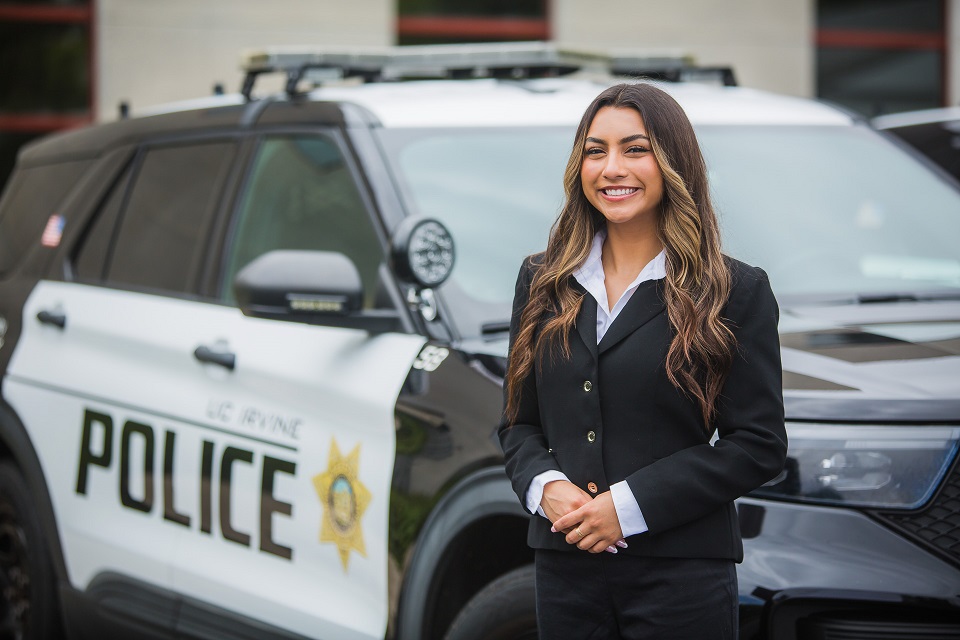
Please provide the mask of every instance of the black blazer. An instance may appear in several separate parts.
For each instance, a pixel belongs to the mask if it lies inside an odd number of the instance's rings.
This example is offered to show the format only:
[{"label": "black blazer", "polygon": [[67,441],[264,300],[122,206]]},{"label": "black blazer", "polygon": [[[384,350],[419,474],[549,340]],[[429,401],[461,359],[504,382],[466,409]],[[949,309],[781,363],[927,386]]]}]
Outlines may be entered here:
[{"label": "black blazer", "polygon": [[[664,359],[673,334],[663,300],[663,279],[641,283],[597,346],[596,335],[596,301],[571,277],[573,286],[586,293],[570,339],[571,358],[547,356],[523,384],[514,424],[500,423],[499,434],[513,488],[522,502],[533,478],[546,470],[560,470],[586,492],[593,482],[599,495],[613,484],[626,478],[650,530],[630,537],[626,553],[651,556],[743,559],[743,551],[734,499],[769,481],[782,470],[786,453],[777,304],[764,271],[729,258],[732,280],[732,291],[723,312],[738,342],[733,363],[722,391],[715,424],[720,437],[712,447],[697,403],[668,381]],[[531,518],[527,542],[535,548],[577,551],[559,534],[550,532],[550,521],[538,515]],[[522,265],[517,282],[510,333],[511,349],[536,265],[530,257]]]}]

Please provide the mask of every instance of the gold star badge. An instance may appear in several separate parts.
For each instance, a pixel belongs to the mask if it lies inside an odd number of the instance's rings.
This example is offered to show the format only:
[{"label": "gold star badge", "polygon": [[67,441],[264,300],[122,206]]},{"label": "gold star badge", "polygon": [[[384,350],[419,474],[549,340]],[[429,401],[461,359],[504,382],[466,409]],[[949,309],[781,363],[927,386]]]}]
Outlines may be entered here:
[{"label": "gold star badge", "polygon": [[335,439],[332,439],[328,461],[328,467],[326,471],[313,477],[313,483],[324,511],[321,524],[319,539],[321,543],[332,542],[337,546],[344,571],[348,569],[350,550],[354,551],[366,558],[363,534],[360,521],[371,500],[371,493],[358,479],[360,447],[359,443],[346,457],[341,454]]}]

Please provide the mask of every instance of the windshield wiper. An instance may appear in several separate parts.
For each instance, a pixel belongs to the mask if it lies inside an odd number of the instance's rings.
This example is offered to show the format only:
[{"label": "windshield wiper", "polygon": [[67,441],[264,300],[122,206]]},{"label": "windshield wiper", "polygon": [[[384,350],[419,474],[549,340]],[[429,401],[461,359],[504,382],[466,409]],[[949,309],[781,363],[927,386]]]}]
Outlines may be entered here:
[{"label": "windshield wiper", "polygon": [[906,293],[899,292],[881,293],[858,294],[856,298],[856,302],[861,304],[934,301],[945,300],[960,300],[960,291],[935,291]]},{"label": "windshield wiper", "polygon": [[858,294],[855,301],[860,304],[894,303],[897,302],[915,302],[921,300],[914,294],[888,293],[878,293],[876,294]]},{"label": "windshield wiper", "polygon": [[489,322],[481,324],[481,334],[486,336],[509,332],[510,326],[510,321],[496,321],[494,322]]},{"label": "windshield wiper", "polygon": [[960,291],[953,289],[935,289],[924,291],[898,291],[859,293],[793,293],[777,297],[782,305],[789,307],[816,306],[829,306],[910,303],[938,301],[960,300]]}]

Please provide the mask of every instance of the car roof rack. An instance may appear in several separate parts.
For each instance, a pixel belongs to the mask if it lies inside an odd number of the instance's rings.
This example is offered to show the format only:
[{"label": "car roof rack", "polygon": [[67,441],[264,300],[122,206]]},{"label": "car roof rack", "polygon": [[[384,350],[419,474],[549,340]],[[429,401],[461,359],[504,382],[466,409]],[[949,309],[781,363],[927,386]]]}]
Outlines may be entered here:
[{"label": "car roof rack", "polygon": [[512,79],[559,76],[582,71],[666,81],[694,81],[731,86],[736,84],[732,69],[728,67],[696,67],[689,56],[659,55],[625,52],[612,53],[564,48],[548,42],[515,42],[401,46],[370,48],[346,47],[275,47],[248,52],[243,56],[242,69],[246,72],[241,93],[248,102],[257,79],[261,74],[284,73],[287,77],[285,90],[288,95],[297,95],[300,81],[309,81],[316,85],[348,79],[358,79],[363,82],[377,82],[432,78],[439,79],[497,78]]}]

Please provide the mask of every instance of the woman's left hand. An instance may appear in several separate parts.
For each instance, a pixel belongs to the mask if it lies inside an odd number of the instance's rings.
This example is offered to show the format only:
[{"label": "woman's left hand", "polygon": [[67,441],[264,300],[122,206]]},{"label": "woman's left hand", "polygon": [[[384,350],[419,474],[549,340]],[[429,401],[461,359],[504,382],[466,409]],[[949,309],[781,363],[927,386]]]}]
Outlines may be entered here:
[{"label": "woman's left hand", "polygon": [[567,531],[566,542],[576,545],[579,549],[599,554],[623,539],[622,532],[610,491],[601,494],[586,504],[556,520],[553,525],[557,531]]}]

